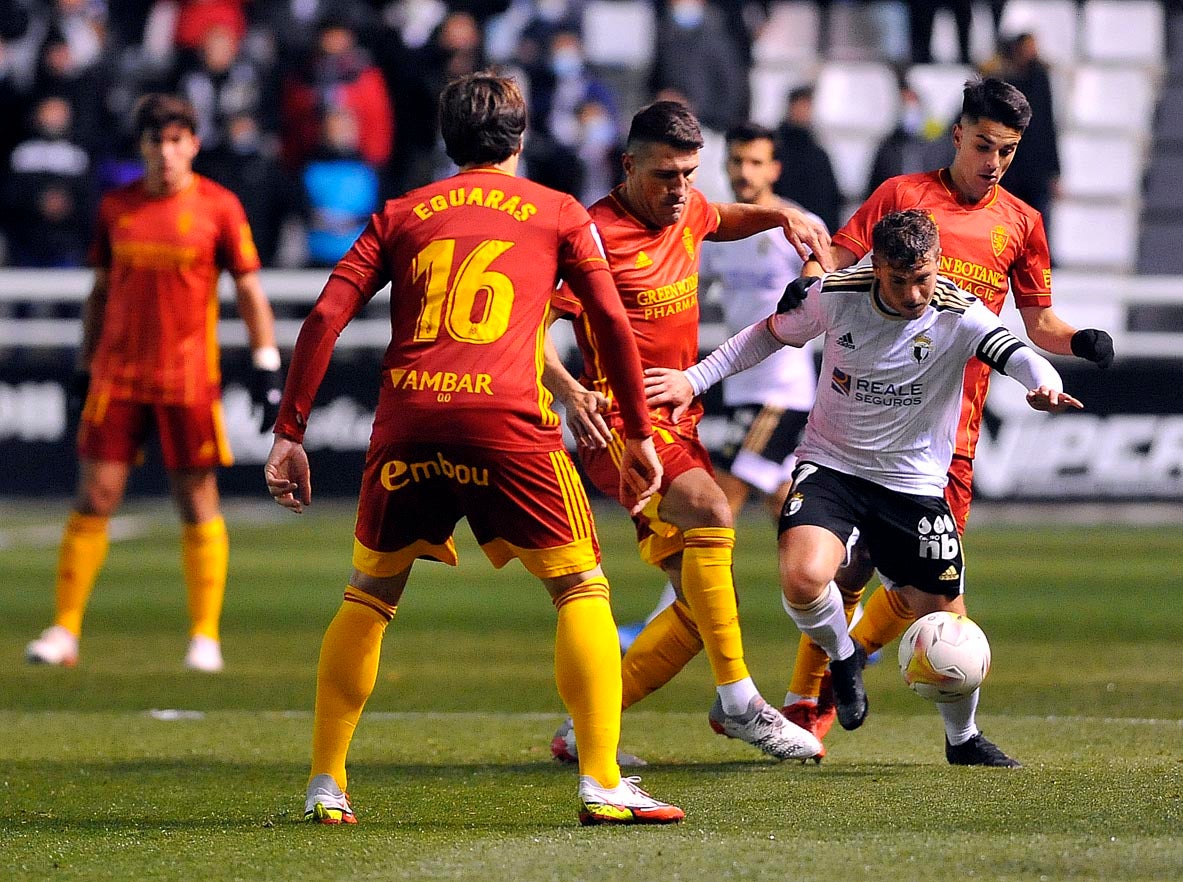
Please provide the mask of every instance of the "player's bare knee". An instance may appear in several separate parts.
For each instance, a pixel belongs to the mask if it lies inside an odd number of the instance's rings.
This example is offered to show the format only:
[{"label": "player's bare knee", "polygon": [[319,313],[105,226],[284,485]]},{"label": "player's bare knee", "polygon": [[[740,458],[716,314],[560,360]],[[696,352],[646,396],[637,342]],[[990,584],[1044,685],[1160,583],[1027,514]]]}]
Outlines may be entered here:
[{"label": "player's bare knee", "polygon": [[354,569],[351,574],[349,584],[352,588],[375,597],[390,606],[397,606],[406,585],[410,570],[408,569],[402,572],[388,577],[373,576]]},{"label": "player's bare knee", "polygon": [[781,585],[783,594],[788,603],[797,606],[811,603],[823,594],[832,578],[833,574],[806,560],[787,560],[781,560]]}]

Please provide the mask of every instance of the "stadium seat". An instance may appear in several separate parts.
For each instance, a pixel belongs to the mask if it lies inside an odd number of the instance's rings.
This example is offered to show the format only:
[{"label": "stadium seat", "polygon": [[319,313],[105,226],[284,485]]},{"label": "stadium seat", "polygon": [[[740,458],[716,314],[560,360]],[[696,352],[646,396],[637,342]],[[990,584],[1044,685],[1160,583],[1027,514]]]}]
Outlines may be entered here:
[{"label": "stadium seat", "polygon": [[1053,65],[1069,65],[1075,61],[1077,53],[1078,19],[1077,3],[1073,0],[1010,0],[1004,8],[999,29],[1001,35],[1014,36],[1020,33],[1031,33],[1035,36],[1044,60]]},{"label": "stadium seat", "polygon": [[1139,143],[1132,138],[1116,134],[1097,134],[1075,131],[1062,134],[1059,142],[1061,163],[1060,186],[1064,197],[1127,199],[1135,197],[1140,191],[1143,159]]},{"label": "stadium seat", "polygon": [[[934,20],[931,48],[933,61],[953,64],[959,61],[958,37],[955,19],[951,11],[939,8]],[[986,62],[991,56],[995,48],[993,25],[989,11],[980,3],[974,5],[971,18],[970,35],[970,59],[976,63]]]},{"label": "stadium seat", "polygon": [[1082,56],[1092,61],[1132,63],[1155,66],[1163,63],[1165,20],[1162,4],[1156,0],[1087,0],[1082,9]]},{"label": "stadium seat", "polygon": [[825,134],[824,130],[819,135],[819,139],[829,155],[840,190],[848,200],[861,201],[866,195],[865,190],[870,169],[878,142],[878,138],[851,134],[833,136]]},{"label": "stadium seat", "polygon": [[1080,128],[1120,130],[1142,138],[1148,134],[1155,103],[1155,88],[1149,73],[1143,69],[1131,67],[1108,67],[1084,65],[1078,67],[1072,78],[1068,114],[1061,122]]},{"label": "stadium seat", "polygon": [[889,66],[876,63],[830,63],[823,67],[817,81],[814,102],[814,126],[820,130],[836,129],[881,135],[893,128],[897,117],[899,100],[896,78]]},{"label": "stadium seat", "polygon": [[1137,210],[1131,206],[1111,204],[1099,204],[1064,198],[1056,200],[1050,214],[1049,223],[1050,245],[1053,258],[1058,264],[1067,267],[1110,270],[1123,272],[1131,270],[1135,263],[1138,234]]},{"label": "stadium seat", "polygon": [[1183,276],[1183,248],[1179,247],[1183,239],[1183,222],[1177,221],[1149,222],[1144,221],[1139,238],[1139,253],[1137,265],[1137,271],[1142,274]]},{"label": "stadium seat", "polygon": [[652,63],[655,40],[655,18],[652,5],[644,0],[589,0],[583,10],[582,26],[585,52],[590,63],[602,65],[647,69]]},{"label": "stadium seat", "polygon": [[[1144,207],[1148,212],[1165,213],[1173,213],[1179,220],[1183,220],[1183,187],[1179,186],[1183,178],[1183,153],[1156,152],[1147,171],[1144,201]],[[1178,242],[1183,243],[1183,237]]]},{"label": "stadium seat", "polygon": [[953,119],[959,114],[962,102],[962,94],[965,82],[973,75],[973,69],[967,66],[931,64],[933,65],[915,65],[909,69],[906,76],[908,84],[920,97],[929,118],[945,123]]},{"label": "stadium seat", "polygon": [[814,2],[782,1],[770,4],[769,15],[753,45],[753,59],[756,65],[772,67],[814,62],[817,56],[820,22],[819,10]]}]

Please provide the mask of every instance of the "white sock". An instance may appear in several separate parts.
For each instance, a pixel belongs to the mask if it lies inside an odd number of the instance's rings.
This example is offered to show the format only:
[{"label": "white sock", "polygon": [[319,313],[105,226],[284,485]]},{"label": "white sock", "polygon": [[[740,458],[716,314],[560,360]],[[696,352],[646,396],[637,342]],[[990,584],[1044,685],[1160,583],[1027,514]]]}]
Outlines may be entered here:
[{"label": "white sock", "polygon": [[735,682],[724,685],[720,685],[716,687],[724,711],[730,715],[740,714],[746,711],[753,697],[758,697],[758,692],[750,676]]},{"label": "white sock", "polygon": [[944,725],[947,739],[951,745],[957,745],[965,743],[978,733],[975,719],[980,690],[974,690],[971,694],[955,702],[937,704]]},{"label": "white sock", "polygon": [[676,591],[671,581],[667,580],[661,594],[655,607],[645,619],[645,623],[647,624],[664,610],[675,602],[676,598]]},{"label": "white sock", "polygon": [[793,605],[782,593],[782,604],[801,632],[810,638],[827,653],[830,658],[840,660],[848,658],[854,653],[854,644],[849,635],[841,594],[835,582],[831,581],[816,600],[803,606]]},{"label": "white sock", "polygon": [[799,702],[805,702],[816,706],[818,699],[816,696],[803,696],[791,691],[786,693],[783,706],[786,707]]}]

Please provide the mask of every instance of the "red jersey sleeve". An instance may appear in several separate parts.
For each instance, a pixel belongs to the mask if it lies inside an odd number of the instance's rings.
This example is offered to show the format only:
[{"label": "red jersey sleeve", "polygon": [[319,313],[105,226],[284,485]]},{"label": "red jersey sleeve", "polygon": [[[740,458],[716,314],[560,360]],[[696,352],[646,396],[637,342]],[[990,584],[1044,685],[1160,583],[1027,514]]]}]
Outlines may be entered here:
[{"label": "red jersey sleeve", "polygon": [[872,249],[872,230],[877,221],[895,208],[896,184],[890,179],[879,186],[858,209],[842,228],[832,238],[832,242],[849,250],[860,260]]},{"label": "red jersey sleeve", "polygon": [[224,268],[236,277],[259,269],[261,264],[248,221],[240,201],[234,194],[228,191],[223,191],[219,204],[219,228],[217,244],[217,261],[219,266]]},{"label": "red jersey sleeve", "polygon": [[[605,360],[604,369],[620,408],[626,436],[630,438],[647,438],[652,430],[645,400],[641,362],[627,314],[613,281],[598,233],[587,212],[573,199],[567,199],[560,208],[560,272],[567,284],[565,288],[586,311],[587,320],[596,336],[614,356]],[[550,300],[554,306],[559,292]]]},{"label": "red jersey sleeve", "polygon": [[384,214],[374,214],[365,229],[348,251],[337,264],[332,274],[348,281],[358,289],[366,302],[392,280],[383,256],[382,243],[387,237],[389,222]]},{"label": "red jersey sleeve", "polygon": [[1047,240],[1045,227],[1041,216],[1036,215],[1032,228],[1024,243],[1023,247],[1011,270],[1010,279],[1015,306],[1021,308],[1036,306],[1043,307],[1051,307],[1051,273],[1050,252]]}]

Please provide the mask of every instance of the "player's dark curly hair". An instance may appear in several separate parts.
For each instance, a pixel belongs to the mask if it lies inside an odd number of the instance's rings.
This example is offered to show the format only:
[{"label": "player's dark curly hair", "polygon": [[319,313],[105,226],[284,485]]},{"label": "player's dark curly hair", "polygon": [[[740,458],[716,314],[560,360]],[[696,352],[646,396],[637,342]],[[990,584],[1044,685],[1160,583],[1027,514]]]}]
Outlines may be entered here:
[{"label": "player's dark curly hair", "polygon": [[197,131],[197,114],[192,104],[180,96],[162,93],[149,93],[140,98],[133,111],[133,129],[137,140],[148,134],[159,134],[167,125],[180,124],[195,135]]},{"label": "player's dark curly hair", "polygon": [[501,163],[521,149],[527,117],[526,104],[520,89],[513,80],[488,72],[479,72],[451,81],[441,93],[438,106],[441,131],[447,154],[458,166]]},{"label": "player's dark curly hair", "polygon": [[639,144],[663,144],[678,150],[697,150],[702,148],[704,141],[699,123],[692,111],[684,104],[678,101],[665,100],[655,102],[641,109],[633,117],[627,140],[627,151],[633,152]]},{"label": "player's dark curly hair", "polygon": [[1021,132],[1025,131],[1031,120],[1032,112],[1028,100],[1018,88],[1000,79],[975,77],[966,82],[963,94],[962,119],[972,123],[985,118]]},{"label": "player's dark curly hair", "polygon": [[734,143],[746,144],[759,140],[767,140],[776,143],[776,133],[768,128],[753,122],[744,122],[732,126],[725,133],[725,142],[729,145]]},{"label": "player's dark curly hair", "polygon": [[920,208],[890,213],[881,218],[872,229],[872,245],[875,260],[896,267],[913,267],[925,260],[933,250],[939,250],[939,238],[937,226],[928,212]]}]

